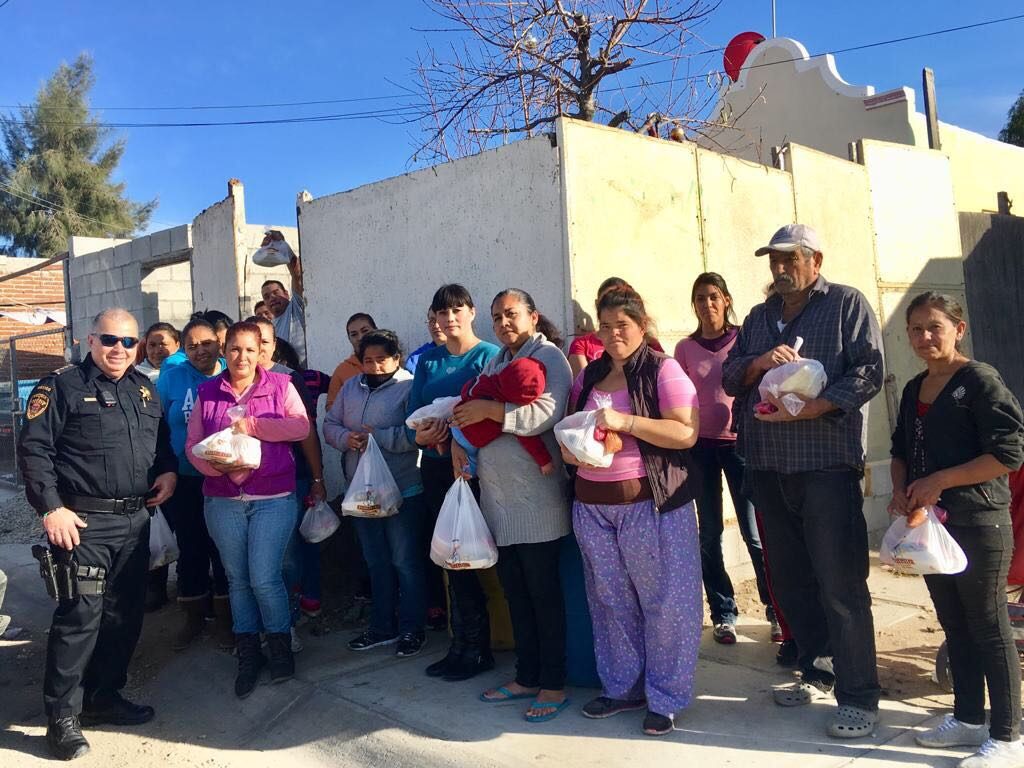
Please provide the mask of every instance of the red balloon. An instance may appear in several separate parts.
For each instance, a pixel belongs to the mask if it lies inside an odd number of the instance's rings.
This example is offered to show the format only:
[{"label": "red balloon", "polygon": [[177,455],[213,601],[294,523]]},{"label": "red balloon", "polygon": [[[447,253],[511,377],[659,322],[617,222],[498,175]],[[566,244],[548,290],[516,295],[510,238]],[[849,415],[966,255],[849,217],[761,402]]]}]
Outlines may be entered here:
[{"label": "red balloon", "polygon": [[733,82],[737,81],[743,65],[751,52],[755,47],[766,39],[761,33],[748,31],[738,34],[728,43],[723,56],[723,69]]}]

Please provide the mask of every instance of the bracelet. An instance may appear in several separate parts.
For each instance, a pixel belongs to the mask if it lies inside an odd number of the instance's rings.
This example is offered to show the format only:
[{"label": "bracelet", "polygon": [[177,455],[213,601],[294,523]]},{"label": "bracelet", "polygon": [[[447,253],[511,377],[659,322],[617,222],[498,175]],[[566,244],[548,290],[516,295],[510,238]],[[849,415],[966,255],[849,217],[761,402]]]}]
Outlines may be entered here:
[{"label": "bracelet", "polygon": [[312,483],[315,484],[319,483],[323,483],[323,478],[313,478]]},{"label": "bracelet", "polygon": [[628,434],[632,434],[636,416],[632,414],[631,419],[627,431]]},{"label": "bracelet", "polygon": [[41,518],[44,518],[58,511],[61,508],[57,508],[51,509],[42,514]]}]

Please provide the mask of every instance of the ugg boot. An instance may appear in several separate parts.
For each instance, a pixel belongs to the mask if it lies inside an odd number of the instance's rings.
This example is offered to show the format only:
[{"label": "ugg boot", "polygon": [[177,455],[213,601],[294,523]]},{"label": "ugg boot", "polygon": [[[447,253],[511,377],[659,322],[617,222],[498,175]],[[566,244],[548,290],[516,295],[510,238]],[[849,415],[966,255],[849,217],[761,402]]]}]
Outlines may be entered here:
[{"label": "ugg boot", "polygon": [[179,598],[179,604],[183,612],[184,620],[181,627],[172,639],[172,648],[176,651],[182,651],[201,635],[205,624],[206,605],[209,599],[207,595],[203,597],[183,599]]},{"label": "ugg boot", "polygon": [[235,693],[238,698],[243,699],[250,695],[256,686],[261,669],[266,665],[267,661],[260,650],[260,639],[258,633],[237,634],[236,639],[238,662],[238,673],[235,683]]},{"label": "ugg boot", "polygon": [[214,636],[219,648],[229,651],[235,647],[235,636],[233,632],[233,622],[229,598],[227,595],[220,596],[214,595],[212,599],[212,607],[214,618]]},{"label": "ugg boot", "polygon": [[268,633],[266,636],[270,654],[270,674],[272,683],[279,683],[292,678],[294,674],[294,659],[291,647],[291,635],[289,631],[284,633]]}]

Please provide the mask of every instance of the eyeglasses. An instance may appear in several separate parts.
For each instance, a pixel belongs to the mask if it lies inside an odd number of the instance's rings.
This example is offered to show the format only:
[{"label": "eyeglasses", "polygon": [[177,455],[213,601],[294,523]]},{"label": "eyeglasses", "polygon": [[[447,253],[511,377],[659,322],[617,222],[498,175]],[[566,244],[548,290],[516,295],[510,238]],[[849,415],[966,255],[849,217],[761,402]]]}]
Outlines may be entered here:
[{"label": "eyeglasses", "polygon": [[124,337],[111,334],[92,334],[99,339],[103,347],[114,347],[119,341],[125,350],[129,350],[135,347],[139,341],[138,337],[124,336]]}]

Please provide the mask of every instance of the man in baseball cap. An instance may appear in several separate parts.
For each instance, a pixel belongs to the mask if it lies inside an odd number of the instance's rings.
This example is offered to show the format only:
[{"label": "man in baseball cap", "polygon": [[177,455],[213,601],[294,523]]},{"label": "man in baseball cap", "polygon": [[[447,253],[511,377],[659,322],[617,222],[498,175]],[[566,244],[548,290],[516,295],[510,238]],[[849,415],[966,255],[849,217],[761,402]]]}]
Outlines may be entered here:
[{"label": "man in baseball cap", "polygon": [[[823,257],[819,235],[808,225],[792,224],[781,227],[755,255],[768,255],[774,290],[765,302],[751,309],[722,368],[724,392],[734,397],[733,414],[738,436],[737,451],[746,459],[746,478],[765,527],[764,551],[772,574],[774,593],[798,645],[801,682],[773,691],[777,705],[793,707],[834,696],[839,706],[826,731],[835,739],[870,736],[878,721],[879,688],[870,595],[867,588],[868,544],[860,483],[865,463],[864,436],[868,401],[880,390],[883,382],[882,341],[877,321],[864,296],[853,287],[829,283],[820,273]],[[823,390],[793,414],[780,399],[768,395],[764,405],[757,386],[767,371],[802,358],[820,361],[828,378]]]}]

